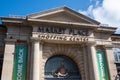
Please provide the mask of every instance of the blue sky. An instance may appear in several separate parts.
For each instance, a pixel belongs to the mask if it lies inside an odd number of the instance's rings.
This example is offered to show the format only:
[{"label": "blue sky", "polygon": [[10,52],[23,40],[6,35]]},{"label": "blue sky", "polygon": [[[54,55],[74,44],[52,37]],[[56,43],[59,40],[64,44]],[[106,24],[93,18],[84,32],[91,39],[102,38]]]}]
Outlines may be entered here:
[{"label": "blue sky", "polygon": [[24,16],[38,12],[44,11],[47,10],[54,8],[60,7],[63,6],[67,6],[72,9],[81,13],[98,21],[102,23],[100,24],[104,24],[109,26],[116,27],[118,28],[117,33],[120,33],[120,7],[119,3],[120,5],[120,0],[0,0],[0,16],[3,16],[8,17],[9,15],[13,15]]},{"label": "blue sky", "polygon": [[77,11],[81,10],[79,9],[83,10],[86,10],[91,3],[92,5],[91,1],[87,0],[75,0],[77,1],[73,0],[0,0],[0,16],[16,15],[25,15],[33,13],[42,11],[54,8],[63,6],[67,6]]}]

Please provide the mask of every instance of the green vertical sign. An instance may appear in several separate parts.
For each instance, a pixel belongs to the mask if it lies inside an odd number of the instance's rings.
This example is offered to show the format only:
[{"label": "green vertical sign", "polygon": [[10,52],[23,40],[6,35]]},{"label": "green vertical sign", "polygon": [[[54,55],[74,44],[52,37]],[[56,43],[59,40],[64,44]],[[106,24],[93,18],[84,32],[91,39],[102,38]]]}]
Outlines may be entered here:
[{"label": "green vertical sign", "polygon": [[97,56],[98,66],[99,72],[100,80],[109,80],[108,69],[106,59],[104,50],[97,50]]},{"label": "green vertical sign", "polygon": [[27,61],[27,56],[28,50],[27,46],[23,45],[17,45],[15,48],[14,62],[14,64],[13,75],[12,80],[26,80],[26,75]]}]

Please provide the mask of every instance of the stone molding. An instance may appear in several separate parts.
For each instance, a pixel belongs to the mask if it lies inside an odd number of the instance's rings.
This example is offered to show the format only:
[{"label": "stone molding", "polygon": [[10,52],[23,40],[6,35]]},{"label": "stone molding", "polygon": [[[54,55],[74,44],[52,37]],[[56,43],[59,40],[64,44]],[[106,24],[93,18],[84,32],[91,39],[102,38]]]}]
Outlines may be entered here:
[{"label": "stone molding", "polygon": [[[72,59],[77,65],[79,69],[79,71],[83,80],[85,80],[85,76],[86,78],[85,73],[85,69],[84,62],[85,64],[84,60],[84,56],[83,58],[84,54],[84,47],[82,47],[79,45],[72,45],[58,44],[44,44],[43,47],[43,56],[42,54],[43,58],[43,65],[42,63],[43,66],[42,67],[43,71],[41,72],[44,72],[44,68],[45,64],[49,58],[54,57],[52,56],[62,55],[66,56]],[[43,77],[44,79],[44,74]]]}]

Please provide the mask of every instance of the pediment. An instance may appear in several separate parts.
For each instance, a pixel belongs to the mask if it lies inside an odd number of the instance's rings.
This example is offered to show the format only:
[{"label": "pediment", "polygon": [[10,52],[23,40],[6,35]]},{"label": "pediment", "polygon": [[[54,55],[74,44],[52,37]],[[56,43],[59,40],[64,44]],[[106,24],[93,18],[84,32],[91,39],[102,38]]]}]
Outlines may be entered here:
[{"label": "pediment", "polygon": [[88,17],[73,10],[69,8],[65,7],[61,7],[61,8],[52,9],[52,10],[45,11],[38,13],[30,15],[28,15],[28,18],[36,19],[41,20],[46,20],[55,21],[66,22],[77,23],[92,24],[98,24],[100,23]]}]

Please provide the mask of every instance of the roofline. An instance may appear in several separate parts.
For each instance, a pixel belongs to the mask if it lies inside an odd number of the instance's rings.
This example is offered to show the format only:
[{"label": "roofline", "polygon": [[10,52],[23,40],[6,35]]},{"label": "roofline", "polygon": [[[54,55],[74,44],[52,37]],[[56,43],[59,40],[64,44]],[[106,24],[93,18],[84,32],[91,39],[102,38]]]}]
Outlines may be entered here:
[{"label": "roofline", "polygon": [[98,24],[99,25],[101,23],[93,19],[91,19],[91,18],[84,15],[68,7],[64,6],[64,9],[66,9],[73,12],[78,15],[88,19],[89,20],[94,22]]},{"label": "roofline", "polygon": [[3,23],[22,23],[28,19],[26,18],[19,18],[7,17],[0,17],[1,20],[3,25],[5,24]]},{"label": "roofline", "polygon": [[112,27],[100,27],[102,26],[98,27],[95,31],[96,32],[100,32],[107,33],[105,32],[110,33],[114,34],[116,30],[116,28]]},{"label": "roofline", "polygon": [[112,34],[111,37],[113,41],[120,41],[120,34]]},{"label": "roofline", "polygon": [[0,16],[0,18],[1,20],[6,19],[10,19],[19,20],[23,20],[27,19],[27,17],[23,18],[18,17],[20,18],[16,17],[6,17]]},{"label": "roofline", "polygon": [[104,26],[100,26],[100,28],[107,29],[111,29],[116,30],[118,28],[116,27],[112,27]]},{"label": "roofline", "polygon": [[120,38],[120,34],[112,34],[112,36],[119,36]]},{"label": "roofline", "polygon": [[45,10],[38,12],[33,13],[29,15],[28,16],[27,14],[28,18],[38,14],[43,14],[48,12],[57,10],[62,9],[63,9],[63,7],[60,7],[56,8]]},{"label": "roofline", "polygon": [[26,16],[18,17],[0,17],[0,19],[9,19],[20,20],[24,20],[31,17],[35,15],[42,14],[52,11],[64,9],[65,10],[70,11],[79,16],[82,16],[83,19],[88,21],[89,20],[94,23],[98,25],[101,23],[97,21],[86,16],[68,7],[64,6],[63,6],[61,7],[60,7],[52,9],[47,10],[40,12],[31,14]]},{"label": "roofline", "polygon": [[68,7],[64,6],[62,7],[60,7],[47,10],[40,12],[28,15],[26,16],[29,18],[36,15],[40,14],[44,14],[45,13],[54,11],[58,10],[62,10],[62,9],[70,11],[77,15],[81,16],[85,19],[90,20],[92,22],[97,24],[98,25],[101,23],[97,21],[86,16]]}]

